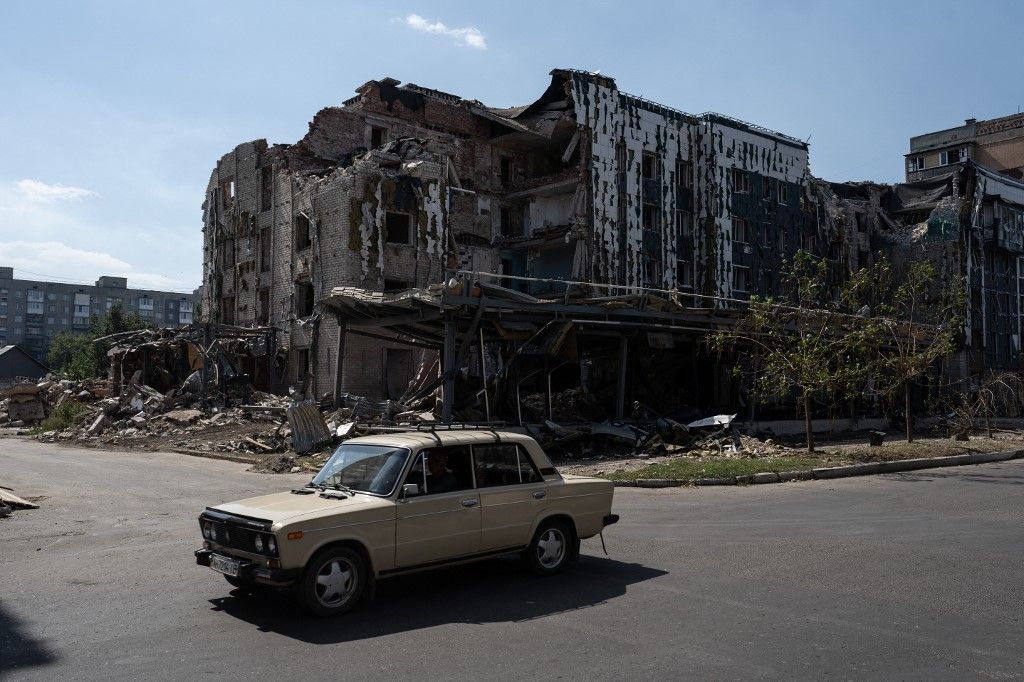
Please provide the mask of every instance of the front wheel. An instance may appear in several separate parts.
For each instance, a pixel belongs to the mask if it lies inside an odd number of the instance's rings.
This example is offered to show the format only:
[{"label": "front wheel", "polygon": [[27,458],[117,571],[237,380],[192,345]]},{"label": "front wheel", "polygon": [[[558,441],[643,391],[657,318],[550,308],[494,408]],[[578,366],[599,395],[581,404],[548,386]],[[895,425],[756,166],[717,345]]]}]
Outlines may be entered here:
[{"label": "front wheel", "polygon": [[561,521],[550,521],[542,524],[538,529],[524,555],[524,559],[531,570],[538,575],[550,575],[560,572],[573,556],[574,537],[567,524]]},{"label": "front wheel", "polygon": [[367,581],[367,572],[364,560],[359,553],[349,547],[337,547],[327,549],[316,554],[307,565],[298,587],[298,596],[304,607],[315,615],[322,617],[339,615],[350,611],[360,600],[365,590]]}]

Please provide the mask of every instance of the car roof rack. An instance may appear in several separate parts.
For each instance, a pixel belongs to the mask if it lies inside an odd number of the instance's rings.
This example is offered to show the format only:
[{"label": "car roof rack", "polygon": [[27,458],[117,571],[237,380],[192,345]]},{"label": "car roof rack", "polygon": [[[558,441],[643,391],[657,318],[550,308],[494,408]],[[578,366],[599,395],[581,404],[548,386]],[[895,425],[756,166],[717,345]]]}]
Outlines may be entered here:
[{"label": "car roof rack", "polygon": [[463,422],[453,423],[422,423],[403,425],[366,425],[370,431],[390,433],[403,432],[417,432],[432,435],[440,447],[442,444],[437,432],[470,431],[483,431],[490,432],[494,437],[496,443],[501,445],[502,441],[496,427],[504,426],[505,422],[482,424]]}]

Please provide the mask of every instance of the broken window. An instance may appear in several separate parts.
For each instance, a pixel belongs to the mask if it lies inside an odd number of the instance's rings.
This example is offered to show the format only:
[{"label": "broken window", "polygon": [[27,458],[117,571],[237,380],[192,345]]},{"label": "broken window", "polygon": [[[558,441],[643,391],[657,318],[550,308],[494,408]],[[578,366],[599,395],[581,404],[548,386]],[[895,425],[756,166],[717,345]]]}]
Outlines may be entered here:
[{"label": "broken window", "polygon": [[788,184],[784,181],[780,180],[776,183],[777,195],[777,200],[779,204],[788,204]]},{"label": "broken window", "polygon": [[272,246],[272,232],[270,228],[265,228],[260,233],[260,264],[261,272],[267,272],[271,270]]},{"label": "broken window", "polygon": [[301,251],[311,246],[310,230],[311,224],[309,218],[304,214],[300,213],[294,217],[294,239],[296,251]]},{"label": "broken window", "polygon": [[306,317],[312,315],[314,311],[314,289],[312,284],[308,282],[295,282],[295,313],[297,317]]},{"label": "broken window", "polygon": [[512,158],[507,156],[500,156],[500,178],[502,186],[506,187],[510,186],[512,179]]},{"label": "broken window", "polygon": [[309,371],[309,360],[310,354],[308,348],[304,348],[300,349],[297,349],[295,358],[296,366],[296,382],[299,384],[303,384]]},{"label": "broken window", "polygon": [[224,269],[230,269],[234,267],[235,263],[235,239],[228,239],[221,243],[221,247],[222,265]]},{"label": "broken window", "polygon": [[816,245],[816,239],[814,235],[808,234],[804,234],[802,237],[802,249],[808,253],[813,254],[815,253]]},{"label": "broken window", "polygon": [[223,297],[221,300],[221,322],[225,324],[234,324],[235,297]]},{"label": "broken window", "polygon": [[642,155],[642,177],[645,179],[656,179],[659,177],[658,170],[658,158],[656,154],[649,152],[644,152]]},{"label": "broken window", "polygon": [[734,217],[732,221],[733,229],[733,243],[748,243],[748,228],[747,221],[742,218]]},{"label": "broken window", "polygon": [[693,216],[691,212],[678,210],[676,212],[676,223],[677,235],[683,237],[691,237],[693,232]]},{"label": "broken window", "polygon": [[261,211],[269,210],[272,206],[273,178],[273,171],[272,167],[265,167],[261,169]]},{"label": "broken window", "polygon": [[784,228],[780,228],[777,233],[777,242],[776,247],[780,254],[784,254],[786,250],[786,232]]},{"label": "broken window", "polygon": [[382,147],[385,143],[387,139],[387,128],[376,126],[371,126],[370,141],[370,149],[376,149]]},{"label": "broken window", "polygon": [[693,288],[693,266],[692,262],[683,260],[677,260],[676,277],[678,287],[683,288]]},{"label": "broken window", "polygon": [[961,148],[948,150],[940,152],[940,165],[948,165],[957,163],[966,160],[966,146]]},{"label": "broken window", "polygon": [[762,246],[766,247],[770,247],[772,242],[772,232],[770,223],[764,222],[766,223],[762,223],[761,230],[761,242]]},{"label": "broken window", "polygon": [[692,164],[686,161],[677,161],[676,166],[676,175],[677,191],[682,191],[691,189],[693,180],[692,176],[693,170]]},{"label": "broken window", "polygon": [[771,178],[764,176],[762,178],[762,185],[761,198],[766,201],[771,197]]},{"label": "broken window", "polygon": [[412,232],[411,225],[413,217],[409,214],[391,211],[387,211],[385,218],[385,240],[387,243],[408,245],[412,244]]},{"label": "broken window", "polygon": [[385,278],[384,283],[384,292],[394,292],[403,291],[410,288],[409,283],[403,280]]},{"label": "broken window", "polygon": [[234,180],[229,178],[222,181],[221,184],[221,190],[222,202],[224,206],[230,205],[233,201],[235,197],[235,184]]},{"label": "broken window", "polygon": [[745,292],[749,291],[751,279],[751,272],[749,268],[744,266],[739,266],[733,265],[733,290],[739,292]]},{"label": "broken window", "polygon": [[503,236],[508,237],[513,236],[517,236],[514,230],[513,223],[513,213],[511,208],[506,206],[501,206],[499,213],[499,233]]},{"label": "broken window", "polygon": [[662,275],[661,270],[661,262],[655,258],[649,257],[644,257],[641,262],[642,270],[641,274],[643,286],[652,288],[661,286]]},{"label": "broken window", "polygon": [[737,168],[733,168],[731,171],[731,176],[733,191],[739,193],[751,193],[751,183],[749,175],[744,170]]},{"label": "broken window", "polygon": [[652,204],[644,204],[642,213],[643,229],[656,232],[660,232],[660,222],[661,214],[660,207]]},{"label": "broken window", "polygon": [[264,324],[269,324],[271,319],[270,310],[270,288],[264,288],[259,291],[260,311],[260,321]]}]

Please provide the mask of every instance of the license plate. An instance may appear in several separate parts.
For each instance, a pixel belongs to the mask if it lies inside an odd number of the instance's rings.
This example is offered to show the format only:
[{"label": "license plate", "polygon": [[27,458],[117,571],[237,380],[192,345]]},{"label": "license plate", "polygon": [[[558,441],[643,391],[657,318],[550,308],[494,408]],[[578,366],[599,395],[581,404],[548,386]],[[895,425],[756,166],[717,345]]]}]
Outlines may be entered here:
[{"label": "license plate", "polygon": [[220,555],[213,554],[210,558],[210,567],[215,570],[227,575],[235,577],[239,576],[240,562]]}]

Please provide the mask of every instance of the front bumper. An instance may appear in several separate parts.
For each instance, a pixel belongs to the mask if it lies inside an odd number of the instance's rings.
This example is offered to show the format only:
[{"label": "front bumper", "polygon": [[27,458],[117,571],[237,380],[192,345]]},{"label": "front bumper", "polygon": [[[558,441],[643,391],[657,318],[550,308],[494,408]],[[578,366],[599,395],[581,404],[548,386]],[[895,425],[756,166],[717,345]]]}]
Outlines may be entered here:
[{"label": "front bumper", "polygon": [[200,549],[195,551],[196,563],[201,566],[210,566],[210,556],[216,553],[225,556],[229,556],[240,563],[238,579],[246,581],[250,581],[277,586],[285,586],[295,583],[300,577],[301,569],[272,569],[258,564],[250,560],[244,559],[208,549]]}]

